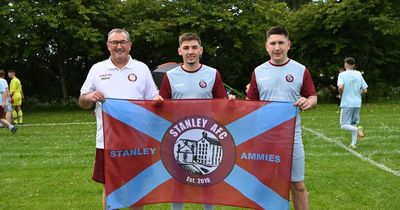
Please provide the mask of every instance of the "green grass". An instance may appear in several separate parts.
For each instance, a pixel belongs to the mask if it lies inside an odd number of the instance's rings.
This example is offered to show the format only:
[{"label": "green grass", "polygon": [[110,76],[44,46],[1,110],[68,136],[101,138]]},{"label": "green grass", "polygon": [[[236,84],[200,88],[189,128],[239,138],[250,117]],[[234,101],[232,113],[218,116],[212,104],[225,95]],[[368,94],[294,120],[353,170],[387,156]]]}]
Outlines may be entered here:
[{"label": "green grass", "polygon": [[[16,135],[12,135],[7,129],[0,129],[0,209],[101,209],[100,198],[102,187],[91,180],[95,143],[95,119],[91,116],[89,111],[49,111],[47,112],[24,112],[25,125],[19,127]],[[400,209],[399,191],[400,187],[400,177],[379,168],[373,164],[383,165],[397,173],[400,171],[400,105],[392,104],[367,104],[362,107],[361,122],[366,131],[365,141],[359,143],[355,153],[340,146],[350,144],[350,134],[339,129],[339,116],[335,105],[319,105],[316,109],[302,113],[303,133],[303,139],[306,151],[306,183],[308,189],[311,209],[349,209]],[[169,209],[169,204],[146,205],[146,209]],[[185,209],[202,209],[200,205],[186,204]],[[217,210],[229,210],[238,208],[218,206]]]},{"label": "green grass", "polygon": [[[335,105],[320,105],[314,110],[302,113],[303,128],[311,129],[314,133],[307,132],[303,129],[303,139],[306,151],[306,182],[309,192],[310,202],[312,209],[346,209],[350,210],[357,209],[400,209],[399,193],[400,185],[400,177],[381,169],[370,163],[354,155],[349,151],[337,145],[349,145],[351,140],[350,133],[339,129],[339,114]],[[380,104],[365,104],[361,110],[361,123],[366,131],[366,139],[362,142],[358,141],[358,148],[354,150],[366,159],[385,166],[400,173],[400,119],[400,105]]]}]

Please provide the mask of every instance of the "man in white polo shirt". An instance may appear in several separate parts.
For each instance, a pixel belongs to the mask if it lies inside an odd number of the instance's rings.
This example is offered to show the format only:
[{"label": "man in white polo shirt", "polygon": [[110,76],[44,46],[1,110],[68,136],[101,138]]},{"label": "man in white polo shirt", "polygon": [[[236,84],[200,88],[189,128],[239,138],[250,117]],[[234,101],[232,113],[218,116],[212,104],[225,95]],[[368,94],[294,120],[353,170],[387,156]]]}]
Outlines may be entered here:
[{"label": "man in white polo shirt", "polygon": [[[107,47],[111,55],[109,59],[97,63],[92,66],[81,89],[81,94],[79,98],[79,105],[85,109],[90,109],[95,104],[95,109],[97,126],[96,141],[96,158],[94,167],[94,171],[92,179],[97,182],[104,184],[104,149],[101,104],[106,98],[132,99],[145,100],[163,100],[158,94],[158,91],[153,79],[150,71],[147,65],[130,57],[130,52],[132,45],[129,34],[125,29],[112,29],[108,34]],[[103,192],[102,199],[103,209],[105,209],[105,190],[103,186]],[[129,209],[142,209],[142,206],[132,207]]]}]

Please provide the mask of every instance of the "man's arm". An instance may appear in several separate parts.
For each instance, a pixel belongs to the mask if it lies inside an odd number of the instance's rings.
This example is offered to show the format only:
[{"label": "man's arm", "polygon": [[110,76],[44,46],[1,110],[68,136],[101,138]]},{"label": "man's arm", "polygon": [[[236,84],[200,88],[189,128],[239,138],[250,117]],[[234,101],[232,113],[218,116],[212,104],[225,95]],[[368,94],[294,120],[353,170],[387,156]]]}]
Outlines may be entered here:
[{"label": "man's arm", "polygon": [[105,99],[104,95],[100,92],[99,91],[95,91],[87,94],[84,94],[80,95],[79,100],[79,106],[84,109],[90,109],[93,105],[94,103],[98,101],[101,102],[105,100]]},{"label": "man's arm", "polygon": [[160,88],[159,94],[162,98],[167,99],[171,99],[172,97],[172,92],[169,80],[167,74],[165,74],[162,81]]},{"label": "man's arm", "polygon": [[361,91],[362,94],[367,94],[367,88],[363,89]]},{"label": "man's arm", "polygon": [[16,90],[14,89],[16,89],[15,86],[15,80],[12,79],[10,82],[9,89],[9,93],[11,98],[12,98]]},{"label": "man's arm", "polygon": [[303,111],[305,111],[314,107],[317,103],[317,97],[316,95],[312,95],[308,97],[301,97],[296,101],[295,106],[297,106]]},{"label": "man's arm", "polygon": [[7,90],[3,91],[2,98],[2,102],[1,106],[4,108],[6,104],[6,100],[8,95],[8,93]]},{"label": "man's arm", "polygon": [[300,94],[302,96],[295,102],[295,106],[298,106],[300,110],[304,111],[313,108],[317,103],[317,95],[314,84],[310,73],[307,68],[304,72],[303,83]]},{"label": "man's arm", "polygon": [[338,86],[338,90],[340,97],[342,95],[344,88],[343,84],[339,84]]},{"label": "man's arm", "polygon": [[249,84],[249,88],[247,94],[246,99],[251,100],[259,100],[259,93],[257,85],[255,71],[254,73],[253,71],[251,80]]},{"label": "man's arm", "polygon": [[22,85],[21,88],[21,92],[20,90],[22,99],[24,99],[24,94],[22,89]]},{"label": "man's arm", "polygon": [[[221,77],[219,72],[217,70],[216,73],[214,85],[212,90],[213,98],[227,98],[227,94]],[[232,97],[231,99],[233,99]]]}]

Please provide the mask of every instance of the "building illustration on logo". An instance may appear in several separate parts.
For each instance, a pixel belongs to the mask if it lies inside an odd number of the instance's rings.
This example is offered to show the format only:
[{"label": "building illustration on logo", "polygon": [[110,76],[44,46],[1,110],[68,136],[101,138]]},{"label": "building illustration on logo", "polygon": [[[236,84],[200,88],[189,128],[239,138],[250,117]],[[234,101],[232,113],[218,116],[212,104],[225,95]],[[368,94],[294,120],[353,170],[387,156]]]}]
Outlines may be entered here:
[{"label": "building illustration on logo", "polygon": [[177,164],[181,166],[183,169],[191,174],[202,175],[208,174],[214,171],[218,167],[222,160],[223,154],[223,149],[221,144],[215,136],[205,130],[197,129],[193,129],[186,132],[184,136],[176,141],[174,147],[174,153],[175,159]]}]

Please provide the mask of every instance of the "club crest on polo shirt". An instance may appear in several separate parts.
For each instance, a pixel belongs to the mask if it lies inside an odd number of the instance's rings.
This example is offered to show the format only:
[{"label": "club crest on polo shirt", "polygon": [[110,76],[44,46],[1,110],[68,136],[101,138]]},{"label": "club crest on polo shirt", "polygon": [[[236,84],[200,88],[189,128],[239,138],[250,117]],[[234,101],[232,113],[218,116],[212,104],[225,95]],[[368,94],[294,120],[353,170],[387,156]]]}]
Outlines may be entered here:
[{"label": "club crest on polo shirt", "polygon": [[173,123],[169,128],[163,137],[161,145],[161,158],[163,163],[167,170],[173,178],[185,184],[200,186],[214,185],[221,181],[229,174],[233,167],[235,160],[235,148],[233,139],[229,131],[222,124],[211,118],[203,116],[188,116]]},{"label": "club crest on polo shirt", "polygon": [[201,88],[206,88],[207,87],[207,83],[203,80],[200,80],[199,85]]},{"label": "club crest on polo shirt", "polygon": [[286,81],[290,83],[294,81],[294,76],[290,74],[288,74],[288,76],[287,74],[285,78],[286,80]]},{"label": "club crest on polo shirt", "polygon": [[133,73],[130,73],[128,76],[128,80],[132,82],[135,82],[137,80],[137,76]]}]

